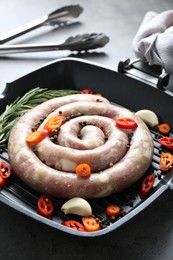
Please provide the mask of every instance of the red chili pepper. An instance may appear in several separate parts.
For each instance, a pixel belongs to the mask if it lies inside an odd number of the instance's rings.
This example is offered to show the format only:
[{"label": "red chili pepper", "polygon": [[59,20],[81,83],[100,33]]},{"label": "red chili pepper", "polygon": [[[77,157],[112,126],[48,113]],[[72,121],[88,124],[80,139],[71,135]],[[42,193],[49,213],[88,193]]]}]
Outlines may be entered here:
[{"label": "red chili pepper", "polygon": [[39,131],[35,131],[31,133],[26,137],[26,141],[31,144],[36,144],[40,142],[48,135],[48,131],[46,130],[37,130]]},{"label": "red chili pepper", "polygon": [[9,178],[11,174],[11,169],[8,164],[3,161],[0,163],[0,176],[5,179]]},{"label": "red chili pepper", "polygon": [[0,177],[0,187],[2,187],[6,185],[7,181],[6,179],[1,176]]},{"label": "red chili pepper", "polygon": [[67,227],[71,228],[78,231],[82,231],[82,232],[86,231],[84,227],[80,222],[73,220],[68,220],[63,222],[62,221],[62,225],[66,226]]},{"label": "red chili pepper", "polygon": [[80,92],[83,94],[93,94],[93,91],[90,89],[85,89]]},{"label": "red chili pepper", "polygon": [[76,174],[77,172],[78,176],[83,177],[88,177],[91,173],[91,169],[89,165],[84,163],[77,165],[76,170]]},{"label": "red chili pepper", "polygon": [[112,216],[116,216],[120,214],[120,212],[121,208],[117,205],[116,204],[112,204],[108,206],[107,205],[106,212],[107,216],[111,217]]},{"label": "red chili pepper", "polygon": [[100,224],[98,219],[92,216],[88,216],[90,217],[84,217],[82,218],[82,222],[85,228],[88,232],[92,232],[97,231],[101,229]]},{"label": "red chili pepper", "polygon": [[160,144],[167,148],[171,150],[173,150],[173,137],[161,137],[163,138],[159,138],[158,140]]},{"label": "red chili pepper", "polygon": [[165,133],[165,135],[169,133],[171,129],[170,125],[166,123],[164,123],[159,125],[158,124],[158,129],[160,133],[164,135]]},{"label": "red chili pepper", "polygon": [[163,171],[168,171],[171,167],[172,169],[173,162],[173,158],[172,154],[171,154],[167,152],[165,153],[163,153],[160,158],[160,169]]},{"label": "red chili pepper", "polygon": [[144,180],[143,180],[140,191],[140,198],[142,199],[146,198],[149,194],[154,184],[155,180],[155,175],[153,174],[148,175]]},{"label": "red chili pepper", "polygon": [[132,130],[136,129],[138,125],[137,125],[136,121],[131,118],[120,118],[116,120],[116,124],[119,128],[128,129],[132,129]]},{"label": "red chili pepper", "polygon": [[62,115],[58,115],[60,116],[56,116],[48,119],[49,120],[45,123],[44,128],[45,129],[47,130],[49,134],[54,130],[57,128],[62,126],[66,121],[66,117]]},{"label": "red chili pepper", "polygon": [[52,201],[45,195],[42,195],[39,199],[37,204],[38,214],[47,218],[50,218],[53,214],[54,210]]}]

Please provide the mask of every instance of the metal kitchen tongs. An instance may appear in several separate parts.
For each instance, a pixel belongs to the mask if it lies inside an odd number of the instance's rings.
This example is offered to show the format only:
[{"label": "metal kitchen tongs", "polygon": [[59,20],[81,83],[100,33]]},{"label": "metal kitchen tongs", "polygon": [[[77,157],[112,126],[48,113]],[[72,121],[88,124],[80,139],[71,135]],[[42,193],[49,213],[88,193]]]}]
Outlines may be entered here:
[{"label": "metal kitchen tongs", "polygon": [[0,44],[3,44],[26,33],[31,31],[42,26],[47,25],[51,25],[53,26],[58,25],[65,24],[75,18],[76,18],[82,13],[83,9],[80,5],[69,5],[56,10],[47,15],[46,15],[31,22],[17,28],[0,36]]},{"label": "metal kitchen tongs", "polygon": [[85,34],[67,38],[67,39],[62,41],[58,44],[31,44],[9,45],[3,44],[24,34],[31,31],[44,25],[59,26],[66,24],[73,19],[78,17],[82,13],[83,9],[80,5],[70,5],[61,8],[49,14],[35,20],[29,23],[2,35],[0,35],[0,54],[24,53],[27,52],[51,51],[54,50],[66,50],[77,51],[93,49],[103,47],[110,40],[107,36],[102,33],[96,34],[98,33]]}]

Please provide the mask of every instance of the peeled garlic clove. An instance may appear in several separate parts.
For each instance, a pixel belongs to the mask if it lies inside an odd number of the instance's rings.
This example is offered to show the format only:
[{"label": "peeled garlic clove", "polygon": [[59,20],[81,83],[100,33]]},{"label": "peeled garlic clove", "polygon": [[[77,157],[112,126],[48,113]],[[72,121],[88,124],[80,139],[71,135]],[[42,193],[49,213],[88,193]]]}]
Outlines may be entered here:
[{"label": "peeled garlic clove", "polygon": [[154,128],[158,126],[159,122],[157,115],[152,111],[151,110],[143,109],[145,110],[140,110],[135,113],[136,117],[137,116],[146,123],[149,127]]},{"label": "peeled garlic clove", "polygon": [[65,202],[61,208],[61,210],[65,215],[70,214],[75,214],[81,216],[88,216],[92,215],[92,210],[90,204],[84,199],[79,197],[75,197],[69,200],[66,203]]}]

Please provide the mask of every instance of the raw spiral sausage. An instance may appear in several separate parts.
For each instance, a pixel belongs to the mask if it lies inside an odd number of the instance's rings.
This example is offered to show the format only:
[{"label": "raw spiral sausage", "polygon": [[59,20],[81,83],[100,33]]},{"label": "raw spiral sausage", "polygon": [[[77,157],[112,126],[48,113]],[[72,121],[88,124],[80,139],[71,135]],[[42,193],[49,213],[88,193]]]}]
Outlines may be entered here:
[{"label": "raw spiral sausage", "polygon": [[[8,147],[9,159],[13,169],[20,178],[28,185],[39,192],[52,195],[61,198],[71,198],[77,196],[85,198],[98,198],[107,196],[113,193],[119,192],[127,188],[136,182],[146,171],[151,163],[153,152],[153,141],[149,130],[145,124],[129,110],[112,104],[104,97],[88,94],[76,94],[57,98],[47,101],[32,109],[20,118],[11,131]],[[41,118],[45,118],[38,128],[42,129],[49,118],[59,115],[61,112],[68,120],[62,125],[58,135],[58,142],[56,145],[48,136],[33,148],[26,143],[26,137],[38,123]],[[115,126],[115,119],[123,117],[129,117],[135,120],[138,126],[135,130],[123,130]],[[90,165],[92,172],[90,176],[86,178],[79,177],[75,172],[75,167],[81,163],[86,163]]]}]

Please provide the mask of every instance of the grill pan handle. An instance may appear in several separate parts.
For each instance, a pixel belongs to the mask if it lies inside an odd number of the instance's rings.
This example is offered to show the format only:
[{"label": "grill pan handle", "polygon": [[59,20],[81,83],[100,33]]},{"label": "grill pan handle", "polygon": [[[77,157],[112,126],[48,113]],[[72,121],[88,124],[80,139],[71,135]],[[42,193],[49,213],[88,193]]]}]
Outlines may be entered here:
[{"label": "grill pan handle", "polygon": [[158,65],[149,65],[145,59],[137,59],[130,61],[130,59],[129,58],[125,58],[121,60],[118,65],[118,72],[120,73],[129,74],[134,77],[138,78],[140,80],[148,83],[157,87],[158,89],[163,90],[165,89],[169,82],[169,74],[166,73],[164,68]]}]

